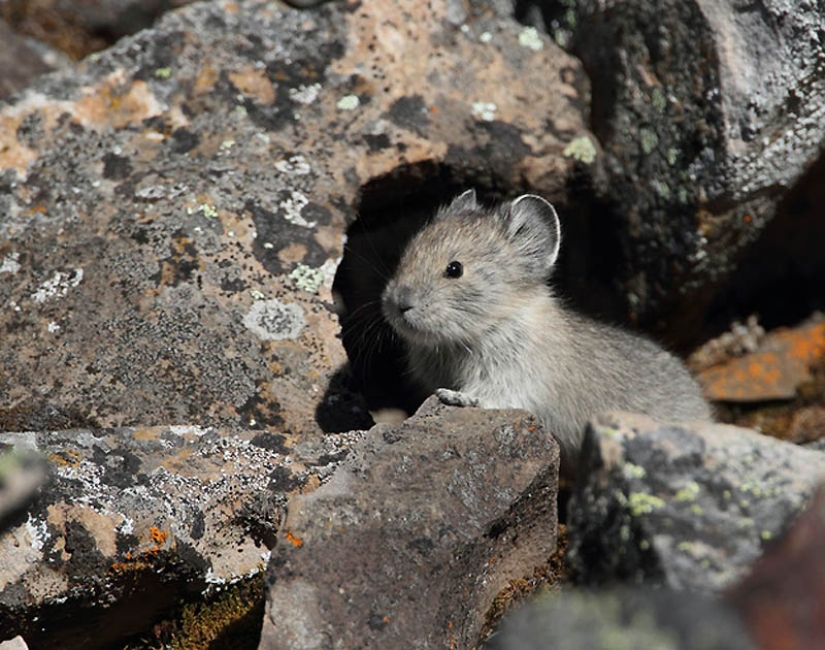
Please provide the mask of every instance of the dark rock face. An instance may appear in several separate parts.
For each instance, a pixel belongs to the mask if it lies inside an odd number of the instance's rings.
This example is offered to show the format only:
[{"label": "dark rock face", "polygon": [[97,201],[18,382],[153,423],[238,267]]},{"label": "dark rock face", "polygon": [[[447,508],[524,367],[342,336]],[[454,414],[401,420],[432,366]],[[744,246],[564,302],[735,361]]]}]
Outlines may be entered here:
[{"label": "dark rock face", "polygon": [[775,216],[782,198],[818,158],[825,135],[823,116],[825,89],[820,62],[825,52],[821,35],[821,6],[802,0],[786,3],[761,0],[744,9],[735,3],[713,0],[608,3],[586,0],[573,5],[532,2],[517,3],[526,17],[530,6],[541,8],[546,26],[582,60],[593,82],[592,127],[604,150],[609,181],[604,192],[615,207],[622,250],[630,263],[622,281],[631,310],[641,321],[664,314],[663,305],[676,308],[667,318],[673,334],[688,338],[715,295],[707,286],[718,286],[735,269],[743,251],[757,239]]},{"label": "dark rock face", "polygon": [[378,424],[355,446],[329,482],[311,494],[293,498],[267,572],[269,591],[261,648],[389,647],[470,647],[477,642],[484,614],[507,579],[530,574],[535,566],[545,562],[556,548],[558,445],[523,412],[449,408],[430,398],[415,416],[396,428]]},{"label": "dark rock face", "polygon": [[576,489],[569,513],[570,548],[568,558],[580,581],[595,584],[619,580],[665,584],[672,588],[717,593],[742,577],[770,541],[779,538],[805,506],[825,475],[825,455],[729,425],[658,425],[645,416],[620,415],[599,417],[588,429],[578,475],[586,477]]}]

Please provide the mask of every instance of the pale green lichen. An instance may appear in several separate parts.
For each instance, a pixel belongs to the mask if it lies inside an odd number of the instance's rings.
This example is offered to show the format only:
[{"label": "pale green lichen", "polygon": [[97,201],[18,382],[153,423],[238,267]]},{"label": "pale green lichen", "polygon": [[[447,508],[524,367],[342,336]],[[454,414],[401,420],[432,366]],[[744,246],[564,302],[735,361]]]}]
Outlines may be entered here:
[{"label": "pale green lichen", "polygon": [[193,207],[187,208],[187,214],[194,214],[198,212],[202,213],[205,217],[215,218],[219,216],[218,210],[212,205],[204,203],[192,208]]},{"label": "pale green lichen", "polygon": [[762,530],[760,534],[761,539],[764,541],[768,541],[772,539],[773,538],[773,534],[771,531],[767,530]]},{"label": "pale green lichen", "polygon": [[534,27],[526,27],[519,33],[518,40],[520,46],[536,51],[540,51],[543,49],[544,45],[539,35],[538,30]]},{"label": "pale green lichen", "polygon": [[359,107],[360,103],[359,98],[355,95],[346,95],[339,100],[336,105],[339,110],[351,111]]},{"label": "pale green lichen", "polygon": [[159,79],[170,79],[172,71],[170,67],[163,67],[157,68],[154,72],[154,76]]},{"label": "pale green lichen", "polygon": [[697,515],[695,516],[700,516],[704,514],[704,510],[700,505],[696,504],[692,504],[690,508],[692,514]]},{"label": "pale green lichen", "polygon": [[682,541],[677,544],[676,548],[680,551],[693,555],[695,550],[695,543],[690,541]]},{"label": "pale green lichen", "polygon": [[592,164],[596,157],[597,151],[591,140],[588,136],[584,135],[574,139],[566,146],[563,152],[563,156],[588,164]]},{"label": "pale green lichen", "polygon": [[651,103],[655,110],[659,113],[663,113],[667,105],[667,99],[664,92],[659,88],[654,88],[651,94]]},{"label": "pale green lichen", "polygon": [[652,130],[648,128],[642,128],[639,133],[640,137],[640,143],[643,151],[647,156],[655,149],[659,142],[658,135]]},{"label": "pale green lichen", "polygon": [[324,273],[322,269],[318,268],[313,268],[303,264],[298,264],[288,276],[295,282],[299,289],[312,293],[316,293],[323,282],[324,278]]},{"label": "pale green lichen", "polygon": [[628,504],[631,514],[636,517],[646,514],[650,514],[656,510],[663,508],[666,505],[664,500],[656,496],[644,493],[631,493],[628,497]]},{"label": "pale green lichen", "polygon": [[667,150],[667,158],[668,164],[672,166],[676,164],[679,156],[679,151],[676,147],[672,147]]},{"label": "pale green lichen", "polygon": [[629,478],[640,479],[646,477],[646,471],[644,467],[629,462],[625,462],[623,469],[625,476]]},{"label": "pale green lichen", "polygon": [[700,488],[698,484],[694,481],[689,481],[684,487],[677,492],[676,496],[676,500],[681,502],[690,501],[694,501],[699,494]]}]

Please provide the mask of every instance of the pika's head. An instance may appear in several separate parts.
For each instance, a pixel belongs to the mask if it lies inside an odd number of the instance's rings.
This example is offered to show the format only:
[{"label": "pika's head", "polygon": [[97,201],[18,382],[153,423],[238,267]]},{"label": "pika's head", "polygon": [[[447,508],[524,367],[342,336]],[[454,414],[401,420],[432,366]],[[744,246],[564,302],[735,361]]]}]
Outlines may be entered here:
[{"label": "pika's head", "polygon": [[382,294],[383,312],[391,326],[405,339],[416,344],[432,346],[451,344],[471,345],[493,329],[505,326],[509,320],[515,318],[534,301],[548,296],[547,283],[557,258],[560,244],[560,226],[558,216],[550,203],[537,195],[524,195],[490,210],[478,204],[474,190],[468,190],[439,210],[433,221],[414,237],[404,252],[397,270]]}]

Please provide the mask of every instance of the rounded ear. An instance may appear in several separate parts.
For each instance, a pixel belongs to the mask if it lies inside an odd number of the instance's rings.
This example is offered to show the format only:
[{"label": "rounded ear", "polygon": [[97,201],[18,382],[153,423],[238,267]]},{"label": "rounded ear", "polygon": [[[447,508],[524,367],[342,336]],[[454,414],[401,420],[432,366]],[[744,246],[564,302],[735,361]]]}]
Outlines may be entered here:
[{"label": "rounded ear", "polygon": [[525,194],[517,198],[510,204],[505,216],[507,235],[518,248],[524,260],[545,277],[549,277],[559,253],[561,234],[560,222],[557,213],[550,203],[538,195]]},{"label": "rounded ear", "polygon": [[442,216],[450,214],[454,214],[460,212],[468,212],[478,210],[480,206],[477,201],[476,192],[474,187],[465,191],[453,199],[451,203],[438,211],[438,216]]}]

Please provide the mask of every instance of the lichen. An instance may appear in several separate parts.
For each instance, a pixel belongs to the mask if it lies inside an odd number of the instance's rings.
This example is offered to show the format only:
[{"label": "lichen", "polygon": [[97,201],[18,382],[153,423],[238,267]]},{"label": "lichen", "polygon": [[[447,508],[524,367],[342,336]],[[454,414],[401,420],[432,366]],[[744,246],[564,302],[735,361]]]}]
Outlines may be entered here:
[{"label": "lichen", "polygon": [[292,303],[283,303],[276,299],[255,302],[243,320],[245,326],[264,340],[281,340],[297,338],[305,325],[304,312],[299,305]]},{"label": "lichen", "polygon": [[584,135],[571,141],[566,147],[563,152],[564,156],[586,164],[592,164],[595,160],[597,153],[596,149],[591,140],[588,136]]},{"label": "lichen", "polygon": [[664,500],[656,496],[644,493],[631,493],[628,497],[628,506],[632,515],[636,517],[646,514],[650,514],[656,510],[663,508],[666,505]]},{"label": "lichen", "polygon": [[312,293],[316,293],[324,280],[324,271],[320,268],[315,268],[302,264],[298,264],[289,275],[299,289]]},{"label": "lichen", "polygon": [[491,102],[474,102],[472,105],[472,116],[483,121],[494,121],[498,108],[496,104]]},{"label": "lichen", "polygon": [[534,27],[526,27],[519,33],[518,40],[520,46],[536,51],[540,51],[544,48],[544,44],[540,37],[538,30]]},{"label": "lichen", "polygon": [[355,95],[346,95],[339,100],[336,105],[339,110],[349,111],[354,110],[359,107],[360,103],[359,98]]}]

